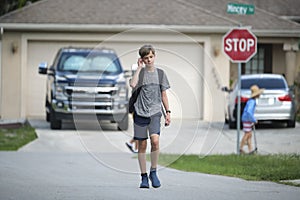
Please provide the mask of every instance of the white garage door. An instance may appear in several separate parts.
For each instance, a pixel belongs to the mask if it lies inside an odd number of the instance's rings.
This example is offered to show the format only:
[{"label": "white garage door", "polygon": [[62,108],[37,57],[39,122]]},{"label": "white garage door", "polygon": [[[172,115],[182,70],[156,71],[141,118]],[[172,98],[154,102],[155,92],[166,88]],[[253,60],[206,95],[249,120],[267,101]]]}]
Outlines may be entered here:
[{"label": "white garage door", "polygon": [[[203,56],[204,52],[201,45],[196,43],[177,43],[173,42],[164,43],[160,42],[160,43],[151,42],[156,49],[156,64],[161,68],[165,70],[168,76],[171,88],[168,92],[169,95],[170,107],[172,111],[172,115],[176,118],[190,118],[203,119],[203,67]],[[46,82],[46,76],[40,75],[38,73],[38,64],[43,61],[47,61],[49,65],[52,63],[57,51],[61,47],[71,46],[78,47],[78,46],[87,47],[104,46],[115,50],[119,56],[122,64],[125,69],[130,69],[132,64],[136,63],[138,57],[137,50],[144,44],[140,42],[106,42],[105,44],[82,42],[60,42],[28,41],[27,75],[26,108],[26,113],[28,117],[37,116],[44,116],[45,112],[44,103],[45,105]]]}]

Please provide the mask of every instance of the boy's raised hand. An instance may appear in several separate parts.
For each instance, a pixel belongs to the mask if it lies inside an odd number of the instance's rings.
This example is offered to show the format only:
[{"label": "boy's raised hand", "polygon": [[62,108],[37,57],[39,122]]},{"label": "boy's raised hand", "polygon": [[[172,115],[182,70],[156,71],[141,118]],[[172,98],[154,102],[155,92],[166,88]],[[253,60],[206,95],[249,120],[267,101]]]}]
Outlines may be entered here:
[{"label": "boy's raised hand", "polygon": [[143,67],[143,59],[141,58],[139,58],[137,62],[138,66],[139,67]]}]

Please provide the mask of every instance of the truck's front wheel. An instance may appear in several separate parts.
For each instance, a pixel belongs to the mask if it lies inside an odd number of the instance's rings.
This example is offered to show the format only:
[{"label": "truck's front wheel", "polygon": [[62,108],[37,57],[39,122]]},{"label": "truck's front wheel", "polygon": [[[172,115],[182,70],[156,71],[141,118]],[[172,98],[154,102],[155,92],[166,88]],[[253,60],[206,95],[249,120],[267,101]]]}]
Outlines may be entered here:
[{"label": "truck's front wheel", "polygon": [[51,109],[50,114],[50,128],[53,129],[61,129],[62,125],[62,121],[57,119],[56,120],[55,112],[51,107],[50,111]]}]

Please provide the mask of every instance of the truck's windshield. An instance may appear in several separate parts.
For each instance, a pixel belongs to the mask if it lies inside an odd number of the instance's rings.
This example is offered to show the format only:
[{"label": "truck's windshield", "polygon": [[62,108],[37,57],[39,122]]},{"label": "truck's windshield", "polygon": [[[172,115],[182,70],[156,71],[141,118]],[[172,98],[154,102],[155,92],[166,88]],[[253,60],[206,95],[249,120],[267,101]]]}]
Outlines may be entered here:
[{"label": "truck's windshield", "polygon": [[118,73],[122,70],[119,63],[116,57],[112,55],[108,54],[98,54],[100,53],[94,54],[82,53],[81,51],[80,53],[74,52],[65,52],[64,54],[63,52],[58,63],[58,70],[61,71],[65,71],[86,72],[99,72],[111,74]]}]

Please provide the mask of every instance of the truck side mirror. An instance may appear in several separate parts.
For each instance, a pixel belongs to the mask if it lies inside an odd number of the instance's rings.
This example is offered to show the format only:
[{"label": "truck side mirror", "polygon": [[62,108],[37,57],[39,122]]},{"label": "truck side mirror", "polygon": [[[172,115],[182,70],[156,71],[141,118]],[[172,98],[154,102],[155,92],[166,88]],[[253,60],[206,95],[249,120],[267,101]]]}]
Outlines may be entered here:
[{"label": "truck side mirror", "polygon": [[47,62],[43,62],[41,63],[40,63],[38,68],[39,72],[39,74],[47,74],[47,69],[48,65]]}]

